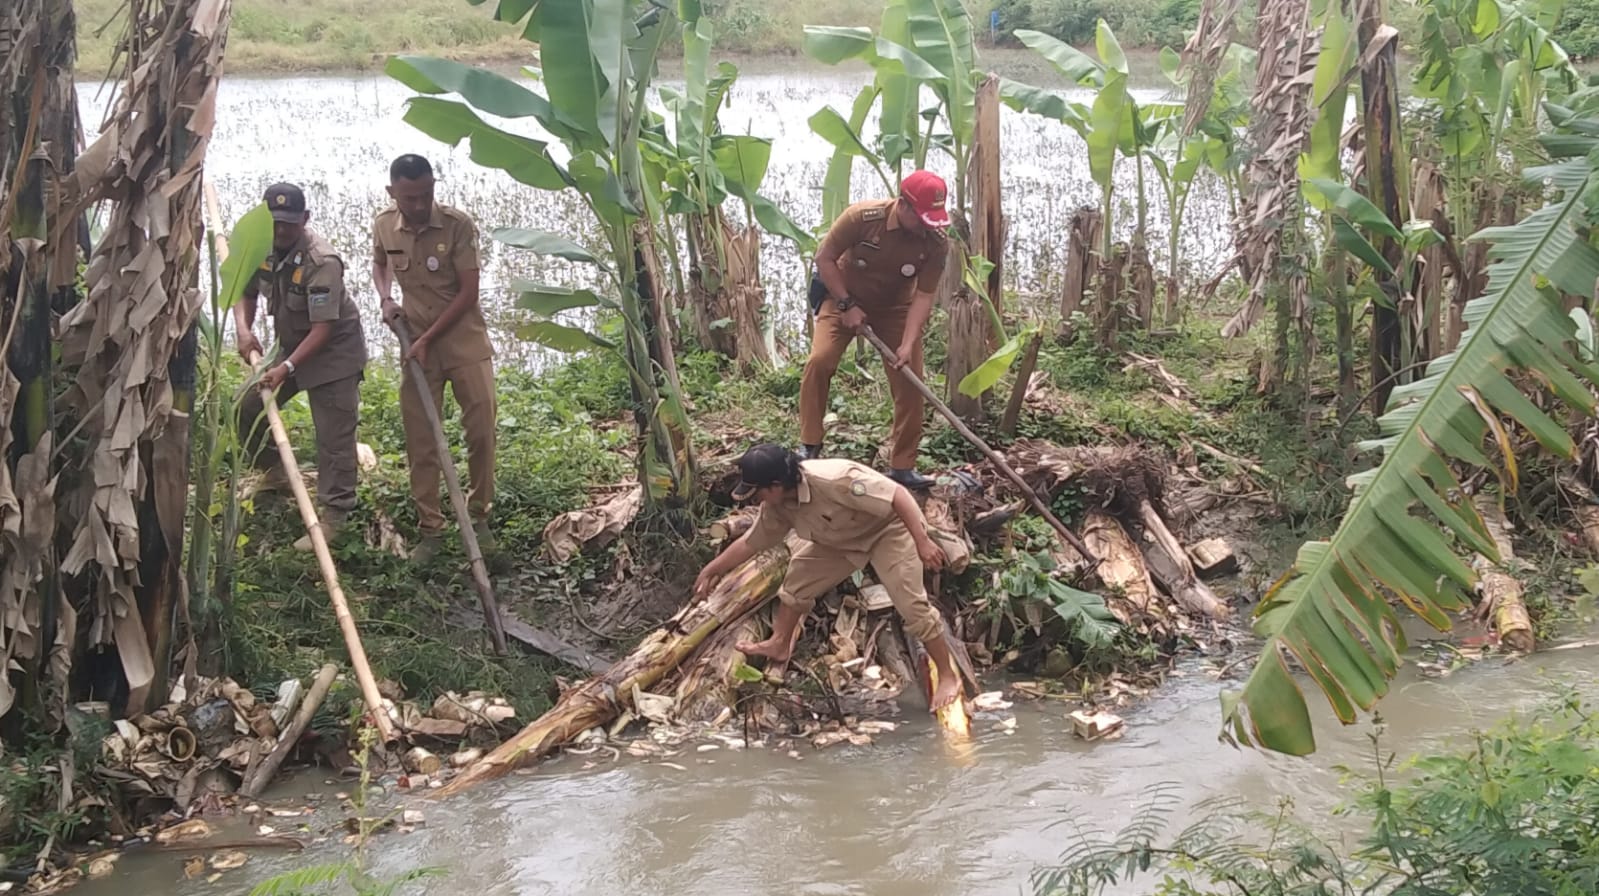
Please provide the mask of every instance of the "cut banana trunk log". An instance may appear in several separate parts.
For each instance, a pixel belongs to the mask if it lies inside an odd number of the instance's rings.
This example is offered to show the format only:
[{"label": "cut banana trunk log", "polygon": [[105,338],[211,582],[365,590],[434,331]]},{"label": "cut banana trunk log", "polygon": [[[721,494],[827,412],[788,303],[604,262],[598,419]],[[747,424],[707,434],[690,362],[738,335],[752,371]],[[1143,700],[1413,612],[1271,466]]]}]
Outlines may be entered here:
[{"label": "cut banana trunk log", "polygon": [[537,761],[588,729],[612,721],[631,703],[635,690],[645,690],[659,682],[724,625],[761,606],[774,597],[788,566],[789,549],[798,540],[791,532],[784,547],[762,553],[728,574],[704,600],[692,602],[642,642],[633,652],[600,675],[591,678],[565,692],[554,707],[437,792],[440,797],[453,795]]},{"label": "cut banana trunk log", "polygon": [[1106,607],[1124,624],[1135,625],[1146,619],[1162,620],[1165,615],[1144,560],[1130,537],[1115,518],[1101,511],[1091,509],[1085,516],[1083,537],[1089,548],[1101,561],[1097,569],[1098,577],[1111,593],[1106,595]]},{"label": "cut banana trunk log", "polygon": [[1479,575],[1479,589],[1482,599],[1478,611],[1480,616],[1490,622],[1502,645],[1517,652],[1531,652],[1536,646],[1531,622],[1523,598],[1523,587],[1520,581],[1505,571],[1517,567],[1517,559],[1508,535],[1509,524],[1497,502],[1484,495],[1477,495],[1474,502],[1500,555],[1500,562],[1497,566],[1481,555],[1474,555],[1473,564]]},{"label": "cut banana trunk log", "polygon": [[1193,565],[1182,545],[1166,526],[1162,518],[1149,501],[1145,500],[1139,504],[1139,522],[1144,532],[1141,549],[1148,568],[1153,577],[1184,611],[1217,619],[1224,619],[1231,615],[1229,609],[1197,575]]}]

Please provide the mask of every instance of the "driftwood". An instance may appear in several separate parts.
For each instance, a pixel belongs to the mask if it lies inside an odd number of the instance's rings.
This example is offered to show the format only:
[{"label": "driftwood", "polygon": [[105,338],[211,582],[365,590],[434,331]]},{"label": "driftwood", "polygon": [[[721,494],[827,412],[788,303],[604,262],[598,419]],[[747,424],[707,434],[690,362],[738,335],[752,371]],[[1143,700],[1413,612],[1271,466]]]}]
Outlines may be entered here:
[{"label": "driftwood", "polygon": [[564,692],[553,708],[436,792],[440,796],[450,796],[534,762],[590,728],[610,722],[631,704],[635,690],[647,689],[663,679],[720,628],[767,603],[775,594],[788,565],[788,548],[798,540],[791,532],[785,546],[761,553],[727,575],[705,599],[693,601],[647,638],[629,655],[604,672]]},{"label": "driftwood", "polygon": [[[279,739],[273,750],[255,770],[253,776],[243,782],[239,793],[247,797],[257,797],[273,779],[283,763],[296,746],[326,697],[337,675],[337,667],[331,663],[323,665],[315,681],[300,704],[292,722]],[[376,712],[384,712],[380,705]]]},{"label": "driftwood", "polygon": [[1517,652],[1531,652],[1535,647],[1532,625],[1523,598],[1523,585],[1505,570],[1516,566],[1518,562],[1508,535],[1509,525],[1498,503],[1483,495],[1477,495],[1474,502],[1500,555],[1500,562],[1496,565],[1480,554],[1474,555],[1473,564],[1479,575],[1478,589],[1482,599],[1477,611],[1478,617],[1490,621],[1502,645]]},{"label": "driftwood", "polygon": [[1144,536],[1141,547],[1148,569],[1155,579],[1183,610],[1215,619],[1224,619],[1231,615],[1229,609],[1196,574],[1194,567],[1182,545],[1166,526],[1160,515],[1147,499],[1139,502],[1138,517]]}]

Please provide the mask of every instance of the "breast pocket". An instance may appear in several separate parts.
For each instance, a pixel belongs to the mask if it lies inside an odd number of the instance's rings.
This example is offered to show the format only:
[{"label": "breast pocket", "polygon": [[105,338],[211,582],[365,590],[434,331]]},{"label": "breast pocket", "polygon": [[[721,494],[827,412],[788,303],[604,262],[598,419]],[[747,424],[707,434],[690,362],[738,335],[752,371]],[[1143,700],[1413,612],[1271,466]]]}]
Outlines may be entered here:
[{"label": "breast pocket", "polygon": [[298,313],[306,313],[308,309],[308,294],[304,289],[291,287],[287,291],[284,298],[284,306],[287,310]]},{"label": "breast pocket", "polygon": [[391,269],[396,274],[408,272],[411,266],[411,260],[408,255],[402,254],[392,253],[388,255],[388,262]]}]

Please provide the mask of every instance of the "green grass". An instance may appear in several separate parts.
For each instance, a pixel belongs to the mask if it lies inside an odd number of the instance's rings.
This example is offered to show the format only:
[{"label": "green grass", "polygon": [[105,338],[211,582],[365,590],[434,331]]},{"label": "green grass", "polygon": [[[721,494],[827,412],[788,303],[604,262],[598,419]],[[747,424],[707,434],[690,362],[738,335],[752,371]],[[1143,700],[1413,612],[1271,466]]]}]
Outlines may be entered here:
[{"label": "green grass", "polygon": [[[388,54],[419,53],[480,62],[530,62],[533,52],[514,26],[492,20],[494,1],[475,6],[463,0],[401,0],[377,4],[348,0],[239,0],[234,5],[226,66],[230,73],[277,73],[362,70],[380,67]],[[800,53],[804,24],[875,25],[883,9],[880,0],[816,0],[803,4],[774,3],[769,0],[720,0],[705,4],[717,25],[717,49],[724,53],[760,55]],[[78,0],[80,70],[93,73],[106,72],[125,23],[124,0]],[[974,0],[970,5],[986,17],[987,0]]]}]

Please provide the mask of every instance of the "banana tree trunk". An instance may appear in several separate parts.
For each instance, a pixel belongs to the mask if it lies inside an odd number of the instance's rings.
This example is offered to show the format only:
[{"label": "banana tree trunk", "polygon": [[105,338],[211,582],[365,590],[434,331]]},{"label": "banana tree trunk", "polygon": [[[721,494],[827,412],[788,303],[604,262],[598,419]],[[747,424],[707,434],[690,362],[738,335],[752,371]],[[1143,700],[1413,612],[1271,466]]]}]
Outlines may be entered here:
[{"label": "banana tree trunk", "polygon": [[1478,612],[1485,616],[1504,647],[1517,652],[1529,653],[1536,647],[1533,629],[1523,597],[1523,584],[1507,571],[1518,563],[1508,533],[1509,525],[1497,502],[1480,494],[1473,501],[1500,555],[1497,565],[1481,555],[1474,555],[1473,566],[1480,578],[1478,586],[1482,599]]},{"label": "banana tree trunk", "polygon": [[[1403,162],[1398,101],[1397,68],[1398,31],[1383,23],[1384,7],[1382,0],[1360,0],[1357,6],[1357,37],[1361,61],[1360,74],[1365,142],[1365,171],[1371,200],[1393,223],[1409,221],[1408,166]],[[1381,414],[1404,366],[1402,351],[1404,323],[1399,314],[1397,296],[1408,290],[1409,284],[1391,283],[1388,293],[1396,298],[1391,304],[1373,303],[1371,351],[1372,413]],[[1393,270],[1400,270],[1404,251],[1398,240],[1383,235],[1376,246]]]},{"label": "banana tree trunk", "polygon": [[1099,264],[1096,251],[1103,222],[1102,216],[1096,208],[1084,205],[1073,214],[1068,227],[1068,247],[1060,307],[1063,333],[1070,330],[1072,319],[1081,308],[1093,274]]},{"label": "banana tree trunk", "polygon": [[703,600],[690,603],[663,626],[645,638],[635,650],[604,673],[591,678],[565,693],[553,708],[437,792],[440,797],[450,796],[534,762],[587,730],[615,719],[632,702],[634,689],[647,689],[663,679],[720,629],[761,606],[774,597],[788,566],[789,547],[798,539],[791,532],[786,546],[767,551],[734,570]]}]

